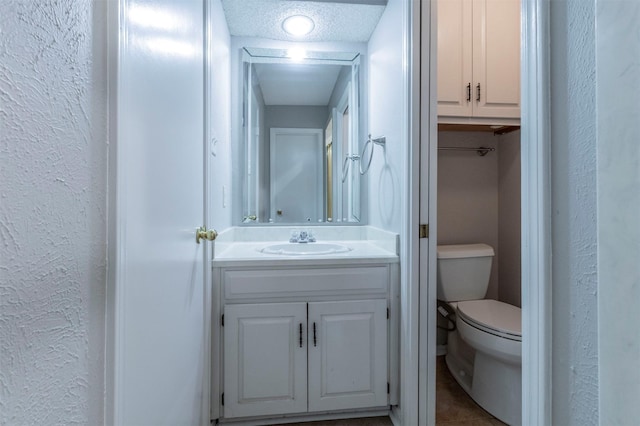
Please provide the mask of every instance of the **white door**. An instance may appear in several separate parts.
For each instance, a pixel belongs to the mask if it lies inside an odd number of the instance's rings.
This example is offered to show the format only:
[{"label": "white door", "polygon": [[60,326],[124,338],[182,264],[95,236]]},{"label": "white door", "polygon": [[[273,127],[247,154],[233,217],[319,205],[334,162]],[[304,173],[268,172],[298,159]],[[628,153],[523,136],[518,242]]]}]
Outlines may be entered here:
[{"label": "white door", "polygon": [[388,379],[387,356],[387,300],[365,300],[363,301],[328,302],[309,303],[308,310],[309,338],[308,372],[309,388],[309,411],[321,411],[386,406],[388,402],[387,383]]},{"label": "white door", "polygon": [[323,155],[324,151],[323,144],[322,129],[271,128],[270,133],[271,217],[275,222],[293,223],[300,222],[316,222],[324,217],[323,212],[324,197],[323,180]]},{"label": "white door", "polygon": [[473,51],[474,105],[473,115],[477,117],[499,117],[520,118],[520,0],[473,0]]},{"label": "white door", "polygon": [[437,0],[437,90],[438,116],[450,116],[467,117],[472,115],[472,16],[472,2],[468,0]]},{"label": "white door", "polygon": [[113,351],[107,363],[107,375],[113,374],[112,388],[108,388],[108,422],[120,425],[201,425],[209,422],[207,411],[207,361],[205,343],[204,272],[205,244],[195,244],[195,229],[204,223],[203,110],[203,0],[118,0],[119,20],[112,29],[117,36],[117,73],[114,77],[116,96],[114,122],[118,126],[111,167],[114,196],[110,218],[109,301],[110,327],[108,348]]},{"label": "white door", "polygon": [[282,303],[278,304],[256,304],[226,305],[224,316],[224,418],[307,412],[307,372],[306,368],[307,348],[307,338],[306,303]]}]

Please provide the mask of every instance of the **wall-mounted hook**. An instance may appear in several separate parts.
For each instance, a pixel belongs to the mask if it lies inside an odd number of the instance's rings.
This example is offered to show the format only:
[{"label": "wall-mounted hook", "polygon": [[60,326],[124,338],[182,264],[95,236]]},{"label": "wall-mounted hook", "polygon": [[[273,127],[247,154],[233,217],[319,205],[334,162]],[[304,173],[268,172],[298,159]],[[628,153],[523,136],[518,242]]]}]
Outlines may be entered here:
[{"label": "wall-mounted hook", "polygon": [[374,139],[371,138],[371,134],[369,134],[368,139],[363,148],[362,153],[360,156],[361,159],[364,158],[364,155],[368,146],[371,145],[369,157],[364,171],[362,167],[362,162],[360,162],[359,172],[362,175],[366,174],[368,171],[373,157],[374,147],[376,145],[382,146],[386,150],[386,137],[382,136]]}]

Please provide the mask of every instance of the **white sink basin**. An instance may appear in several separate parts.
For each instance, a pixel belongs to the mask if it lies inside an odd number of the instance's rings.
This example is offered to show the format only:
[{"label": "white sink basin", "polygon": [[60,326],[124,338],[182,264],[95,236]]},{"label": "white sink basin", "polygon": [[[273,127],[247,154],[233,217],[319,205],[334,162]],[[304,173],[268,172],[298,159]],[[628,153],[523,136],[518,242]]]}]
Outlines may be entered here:
[{"label": "white sink basin", "polygon": [[347,252],[353,249],[343,245],[332,243],[278,243],[263,248],[259,251],[266,254],[291,255],[323,255]]}]

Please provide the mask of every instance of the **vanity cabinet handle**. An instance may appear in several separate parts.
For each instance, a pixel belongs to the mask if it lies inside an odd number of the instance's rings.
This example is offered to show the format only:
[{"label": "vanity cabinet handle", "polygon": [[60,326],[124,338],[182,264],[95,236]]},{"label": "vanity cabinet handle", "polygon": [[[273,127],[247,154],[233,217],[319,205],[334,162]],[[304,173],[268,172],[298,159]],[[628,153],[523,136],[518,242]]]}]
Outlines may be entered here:
[{"label": "vanity cabinet handle", "polygon": [[313,326],[313,339],[314,347],[317,346],[317,338],[316,333],[317,335],[316,328],[316,324],[314,321]]},{"label": "vanity cabinet handle", "polygon": [[471,100],[471,83],[468,83],[467,88],[467,102],[470,102]]},{"label": "vanity cabinet handle", "polygon": [[301,322],[299,325],[299,347],[302,348],[303,346],[303,325]]},{"label": "vanity cabinet handle", "polygon": [[476,101],[478,101],[479,102],[481,98],[481,87],[479,82],[477,85],[477,96]]}]

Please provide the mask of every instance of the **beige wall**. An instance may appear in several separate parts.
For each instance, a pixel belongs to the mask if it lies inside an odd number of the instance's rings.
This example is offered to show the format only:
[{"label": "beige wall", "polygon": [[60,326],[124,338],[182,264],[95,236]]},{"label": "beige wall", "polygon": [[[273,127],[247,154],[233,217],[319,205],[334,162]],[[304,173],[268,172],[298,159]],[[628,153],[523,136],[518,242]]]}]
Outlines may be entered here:
[{"label": "beige wall", "polygon": [[[438,244],[451,244],[484,243],[491,245],[498,254],[498,156],[496,152],[492,152],[482,157],[471,151],[439,151],[438,156]],[[475,147],[479,146],[497,147],[498,138],[491,133],[477,132],[439,132],[439,147]],[[499,256],[495,256],[493,263],[487,298],[498,299],[498,272]]]},{"label": "beige wall", "polygon": [[495,136],[489,132],[439,132],[439,147],[492,147],[497,149],[483,157],[472,151],[438,151],[438,244],[487,243],[496,250],[489,286],[486,297],[500,300],[520,306],[520,150],[519,145],[520,131],[501,136]]},{"label": "beige wall", "polygon": [[498,230],[499,252],[500,262],[498,270],[499,290],[499,300],[517,306],[521,306],[521,184],[520,131],[516,131],[500,137],[498,156],[498,185],[499,198],[498,213],[499,221]]}]

